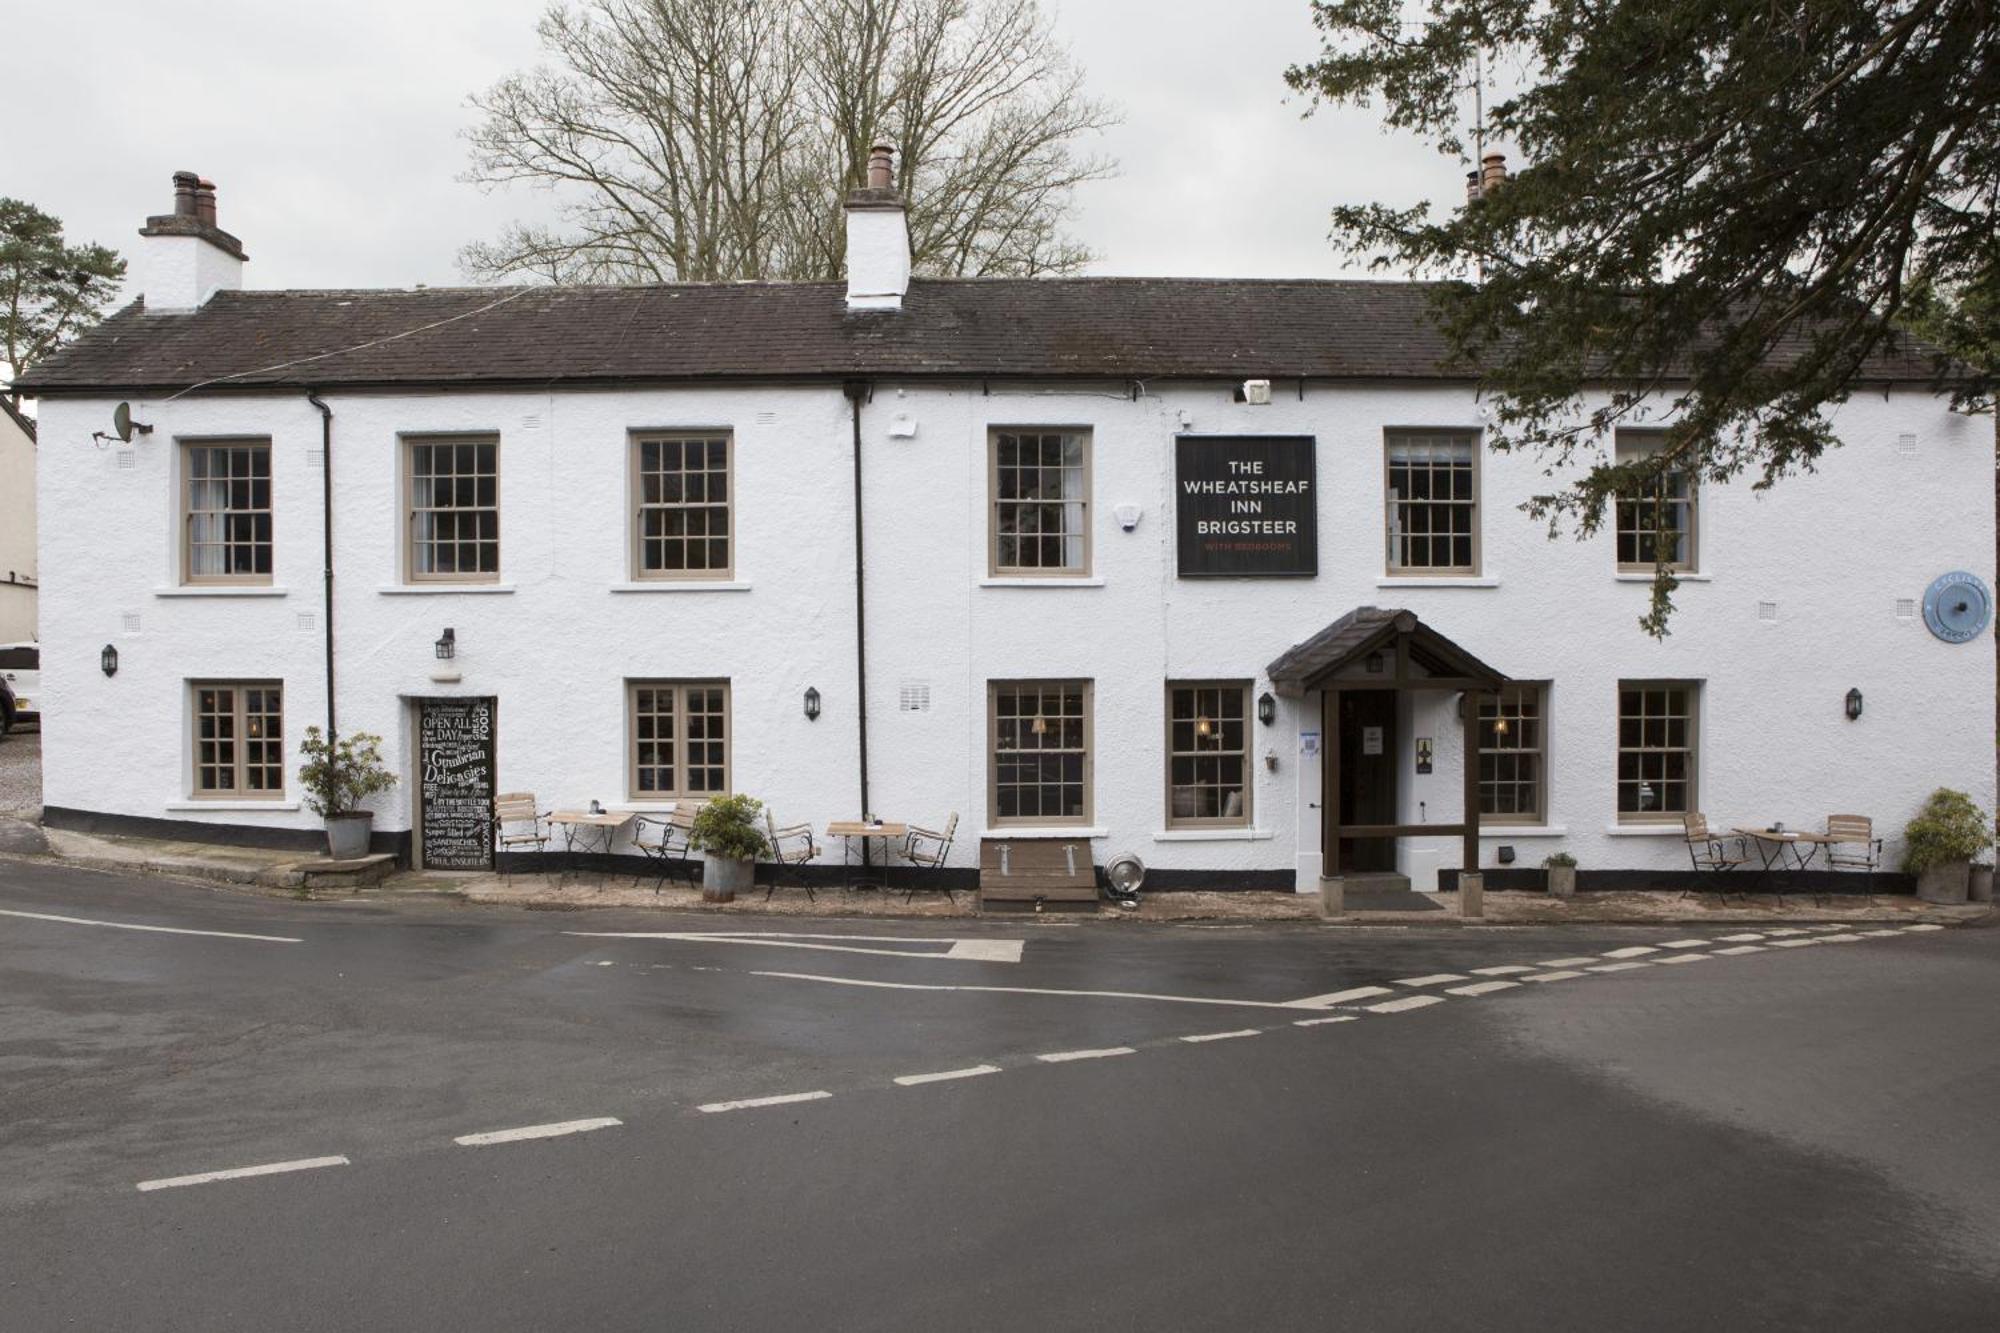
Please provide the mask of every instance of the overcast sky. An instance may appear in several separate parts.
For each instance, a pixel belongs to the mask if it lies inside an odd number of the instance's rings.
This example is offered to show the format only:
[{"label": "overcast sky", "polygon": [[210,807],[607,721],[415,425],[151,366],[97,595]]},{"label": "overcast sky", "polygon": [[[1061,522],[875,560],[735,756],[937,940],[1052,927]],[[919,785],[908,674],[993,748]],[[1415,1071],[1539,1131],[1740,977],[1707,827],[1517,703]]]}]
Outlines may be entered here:
[{"label": "overcast sky", "polygon": [[[262,0],[75,0],[63,5],[6,4],[1,26],[9,52],[0,98],[11,140],[0,153],[0,193],[26,199],[64,219],[71,239],[97,240],[131,254],[144,216],[171,210],[171,172],[192,169],[217,180],[220,224],[240,237],[251,257],[245,283],[258,288],[459,284],[458,249],[546,206],[531,194],[487,194],[461,182],[469,94],[538,59],[533,24],[548,0],[353,0],[297,6]],[[1058,32],[1087,72],[1089,90],[1122,106],[1125,122],[1098,145],[1121,163],[1120,177],[1083,187],[1074,231],[1103,257],[1095,271],[1116,274],[1327,276],[1351,271],[1326,240],[1328,208],[1339,201],[1449,199],[1461,177],[1452,164],[1413,142],[1383,136],[1372,111],[1323,111],[1306,121],[1282,81],[1283,69],[1319,49],[1305,0],[1063,0],[1055,9]]]}]

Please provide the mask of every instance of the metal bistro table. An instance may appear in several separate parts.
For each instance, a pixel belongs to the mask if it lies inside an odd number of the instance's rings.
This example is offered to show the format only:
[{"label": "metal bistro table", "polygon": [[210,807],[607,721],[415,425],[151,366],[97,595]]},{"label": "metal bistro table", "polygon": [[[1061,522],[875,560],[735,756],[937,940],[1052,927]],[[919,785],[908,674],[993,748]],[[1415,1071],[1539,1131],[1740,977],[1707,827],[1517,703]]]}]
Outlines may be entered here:
[{"label": "metal bistro table", "polygon": [[1794,870],[1805,871],[1823,848],[1834,840],[1825,835],[1774,828],[1757,829],[1738,827],[1731,829],[1733,833],[1754,843],[1762,862],[1762,879],[1768,884],[1771,870],[1782,869],[1788,852]]},{"label": "metal bistro table", "polygon": [[[844,887],[849,890],[880,888],[886,890],[889,878],[890,843],[905,838],[909,825],[901,822],[846,820],[830,822],[827,828],[827,837],[843,839]],[[878,838],[882,844],[882,880],[879,884],[865,876],[857,879],[854,874],[856,864],[853,854],[856,841],[861,845],[860,869],[869,870],[869,841]]]},{"label": "metal bistro table", "polygon": [[632,821],[634,814],[629,811],[591,811],[557,810],[549,816],[551,825],[561,827],[564,837],[565,868],[558,884],[565,886],[575,865],[575,855],[580,850],[587,852],[595,851],[608,854],[619,830]]}]

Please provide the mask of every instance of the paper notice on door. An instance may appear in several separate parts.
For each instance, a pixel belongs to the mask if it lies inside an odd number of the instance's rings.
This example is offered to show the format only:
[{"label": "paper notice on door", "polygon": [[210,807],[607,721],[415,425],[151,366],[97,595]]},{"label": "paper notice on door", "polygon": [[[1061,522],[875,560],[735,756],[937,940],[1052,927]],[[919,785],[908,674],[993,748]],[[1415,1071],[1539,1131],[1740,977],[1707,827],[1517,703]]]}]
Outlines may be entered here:
[{"label": "paper notice on door", "polygon": [[1379,726],[1364,726],[1363,731],[1363,740],[1362,753],[1367,756],[1378,756],[1384,753],[1384,728]]},{"label": "paper notice on door", "polygon": [[1305,731],[1300,734],[1301,753],[1309,756],[1319,754],[1321,735],[1319,731]]}]

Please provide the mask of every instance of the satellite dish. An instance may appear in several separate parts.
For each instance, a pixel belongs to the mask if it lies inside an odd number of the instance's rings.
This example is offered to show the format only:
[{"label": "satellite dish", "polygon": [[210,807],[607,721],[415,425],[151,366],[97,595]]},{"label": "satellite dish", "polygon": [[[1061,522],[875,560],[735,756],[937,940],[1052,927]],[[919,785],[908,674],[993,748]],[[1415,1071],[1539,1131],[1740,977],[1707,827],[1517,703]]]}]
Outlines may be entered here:
[{"label": "satellite dish", "polygon": [[141,434],[150,434],[153,427],[147,424],[135,422],[132,418],[129,402],[121,401],[115,407],[113,417],[114,434],[122,442],[130,442],[135,432]]}]

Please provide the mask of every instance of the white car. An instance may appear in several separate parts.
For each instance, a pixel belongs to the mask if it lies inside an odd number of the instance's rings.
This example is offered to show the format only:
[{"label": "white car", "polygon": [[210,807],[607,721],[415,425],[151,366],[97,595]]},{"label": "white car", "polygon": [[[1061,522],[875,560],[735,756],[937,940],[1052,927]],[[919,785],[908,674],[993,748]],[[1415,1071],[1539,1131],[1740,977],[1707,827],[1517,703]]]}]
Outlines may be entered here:
[{"label": "white car", "polygon": [[13,725],[33,725],[39,730],[40,720],[39,644],[33,642],[0,644],[0,678],[5,680],[13,696]]}]

